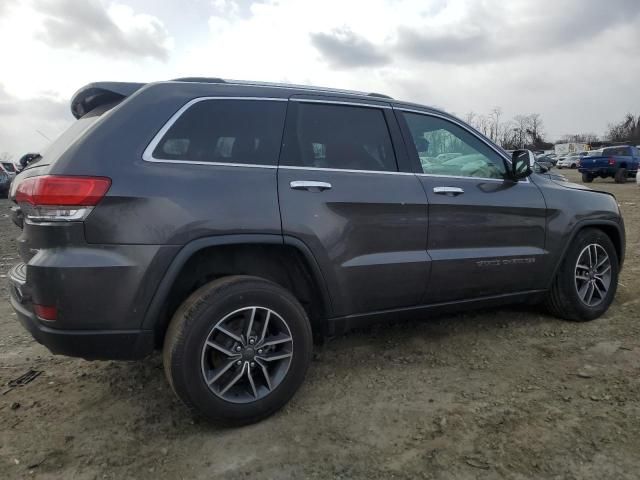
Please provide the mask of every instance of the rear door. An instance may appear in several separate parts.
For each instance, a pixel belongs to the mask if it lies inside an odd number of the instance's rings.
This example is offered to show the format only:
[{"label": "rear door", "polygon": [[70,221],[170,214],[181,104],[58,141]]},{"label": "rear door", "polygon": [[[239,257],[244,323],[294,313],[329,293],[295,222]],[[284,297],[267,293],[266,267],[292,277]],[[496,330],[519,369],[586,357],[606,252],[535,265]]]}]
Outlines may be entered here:
[{"label": "rear door", "polygon": [[315,97],[292,97],[290,101],[278,174],[280,208],[284,235],[301,240],[309,247],[319,264],[330,293],[335,317],[419,304],[424,293],[428,276],[429,262],[426,250],[427,224],[426,196],[415,174],[399,172],[397,160],[406,161],[406,155],[396,120],[389,105],[381,102],[347,102]]},{"label": "rear door", "polygon": [[425,303],[433,303],[469,299],[543,288],[545,267],[548,257],[545,244],[546,204],[538,187],[528,179],[518,182],[506,180],[503,156],[479,136],[460,123],[445,116],[414,111],[398,111],[397,114],[407,141],[407,147],[414,159],[429,202],[429,227],[428,252],[432,260],[432,271]]}]

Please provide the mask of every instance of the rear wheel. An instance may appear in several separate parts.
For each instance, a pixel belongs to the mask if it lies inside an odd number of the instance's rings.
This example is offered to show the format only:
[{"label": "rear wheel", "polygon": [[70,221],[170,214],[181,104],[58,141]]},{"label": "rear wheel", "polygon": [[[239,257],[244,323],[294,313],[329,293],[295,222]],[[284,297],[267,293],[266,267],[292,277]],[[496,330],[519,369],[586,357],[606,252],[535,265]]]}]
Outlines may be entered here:
[{"label": "rear wheel", "polygon": [[545,302],[548,309],[554,315],[564,319],[576,321],[587,321],[597,318],[607,311],[614,297],[617,288],[619,268],[618,258],[614,245],[608,236],[601,230],[590,228],[579,232],[571,244],[557,273]]},{"label": "rear wheel", "polygon": [[589,183],[593,182],[593,178],[590,174],[586,173],[582,173],[582,181],[585,183]]},{"label": "rear wheel", "polygon": [[578,166],[574,163],[572,164],[571,164],[570,168],[572,169],[576,169],[577,167]]},{"label": "rear wheel", "polygon": [[615,183],[620,183],[618,184],[626,183],[627,177],[627,171],[625,168],[621,168],[616,171],[614,179]]},{"label": "rear wheel", "polygon": [[312,355],[312,335],[309,321],[303,307],[288,291],[273,283],[256,277],[232,276],[211,282],[193,293],[176,312],[167,331],[163,352],[165,372],[172,389],[185,404],[211,421],[222,425],[240,425],[256,422],[272,414],[286,404],[303,382]]}]

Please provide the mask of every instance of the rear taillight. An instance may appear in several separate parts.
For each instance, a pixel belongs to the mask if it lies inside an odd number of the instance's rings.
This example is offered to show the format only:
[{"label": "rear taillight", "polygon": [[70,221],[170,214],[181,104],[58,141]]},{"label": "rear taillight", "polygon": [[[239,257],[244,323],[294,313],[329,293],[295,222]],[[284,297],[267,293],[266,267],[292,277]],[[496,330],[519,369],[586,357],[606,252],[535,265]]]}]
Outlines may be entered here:
[{"label": "rear taillight", "polygon": [[62,221],[74,221],[83,220],[100,201],[111,186],[111,179],[103,177],[60,176],[47,175],[27,178],[19,183],[15,191],[15,200],[20,206],[23,211],[26,220],[37,222]]},{"label": "rear taillight", "polygon": [[616,165],[616,161],[615,158],[611,157],[608,160],[609,165],[614,166],[612,165]]},{"label": "rear taillight", "polygon": [[40,319],[50,321],[57,321],[57,310],[56,306],[51,306],[34,304],[34,310],[36,314]]}]

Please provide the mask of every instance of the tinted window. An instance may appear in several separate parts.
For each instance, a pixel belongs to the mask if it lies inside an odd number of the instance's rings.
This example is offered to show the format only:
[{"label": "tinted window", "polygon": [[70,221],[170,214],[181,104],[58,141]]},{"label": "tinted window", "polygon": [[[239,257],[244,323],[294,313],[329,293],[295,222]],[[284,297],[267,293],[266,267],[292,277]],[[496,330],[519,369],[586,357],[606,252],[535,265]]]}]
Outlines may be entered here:
[{"label": "tinted window", "polygon": [[605,148],[603,151],[603,156],[630,156],[630,151],[629,147],[612,147],[610,148]]},{"label": "tinted window", "polygon": [[287,129],[287,138],[281,163],[285,165],[326,168],[381,171],[396,171],[397,167],[394,153],[383,111],[375,108],[309,103],[292,102],[292,114]]},{"label": "tinted window", "polygon": [[405,118],[413,139],[421,164],[424,173],[438,175],[491,178],[504,179],[505,169],[502,158],[494,151],[472,134],[452,122],[436,117],[425,115],[409,113],[404,113]]},{"label": "tinted window", "polygon": [[153,151],[153,158],[160,159],[247,164],[276,165],[279,153],[287,102],[260,100],[224,100],[216,99],[197,102],[181,115],[168,131]]}]

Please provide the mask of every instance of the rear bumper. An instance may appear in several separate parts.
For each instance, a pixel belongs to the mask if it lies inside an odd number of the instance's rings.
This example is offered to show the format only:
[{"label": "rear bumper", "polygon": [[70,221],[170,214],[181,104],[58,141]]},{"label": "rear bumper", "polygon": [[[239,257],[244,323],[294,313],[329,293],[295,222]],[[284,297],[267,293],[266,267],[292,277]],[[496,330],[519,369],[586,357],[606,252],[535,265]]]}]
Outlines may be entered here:
[{"label": "rear bumper", "polygon": [[30,294],[26,281],[26,269],[24,264],[19,264],[11,269],[8,275],[11,304],[20,322],[26,330],[30,332],[34,339],[49,349],[52,353],[94,360],[101,359],[126,360],[142,359],[154,350],[154,333],[149,330],[85,330],[54,328],[55,322],[49,322],[39,319],[34,312]]}]

